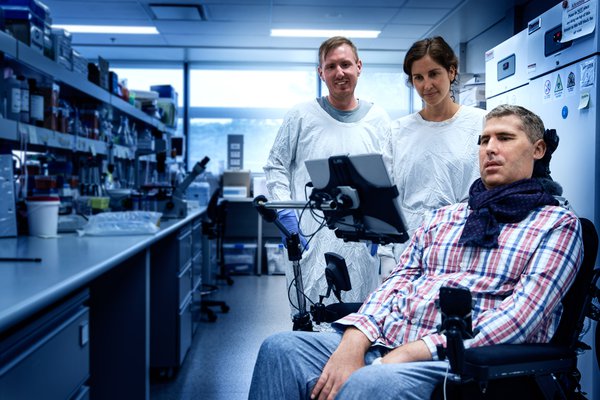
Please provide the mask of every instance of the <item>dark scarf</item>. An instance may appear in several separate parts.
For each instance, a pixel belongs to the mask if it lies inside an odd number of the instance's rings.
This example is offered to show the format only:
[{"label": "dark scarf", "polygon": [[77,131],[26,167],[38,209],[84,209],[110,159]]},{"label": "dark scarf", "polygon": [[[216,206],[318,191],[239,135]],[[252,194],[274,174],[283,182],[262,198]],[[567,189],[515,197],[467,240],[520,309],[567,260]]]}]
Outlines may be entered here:
[{"label": "dark scarf", "polygon": [[537,179],[524,179],[498,188],[486,189],[481,179],[477,179],[470,187],[468,204],[473,211],[468,217],[458,244],[469,246],[491,248],[497,248],[500,231],[499,223],[515,223],[521,221],[534,209],[546,205],[559,205],[558,201],[545,191]]}]

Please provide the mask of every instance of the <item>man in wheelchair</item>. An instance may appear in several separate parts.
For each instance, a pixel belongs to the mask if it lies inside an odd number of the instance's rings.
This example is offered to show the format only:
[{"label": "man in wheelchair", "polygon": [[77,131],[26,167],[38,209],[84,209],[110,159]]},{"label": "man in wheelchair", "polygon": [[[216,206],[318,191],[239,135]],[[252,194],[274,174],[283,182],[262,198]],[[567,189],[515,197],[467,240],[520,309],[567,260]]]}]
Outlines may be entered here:
[{"label": "man in wheelchair", "polygon": [[366,300],[360,310],[335,322],[338,332],[285,332],[272,335],[262,344],[255,366],[249,399],[368,399],[428,399],[448,372],[448,363],[439,359],[438,346],[446,346],[446,338],[436,330],[441,316],[436,304],[440,286],[470,288],[474,300],[472,318],[475,337],[464,342],[466,348],[503,343],[544,343],[550,341],[557,327],[562,310],[561,300],[574,279],[583,257],[580,221],[572,212],[561,206],[545,186],[532,177],[535,160],[542,160],[546,151],[543,123],[538,116],[521,107],[502,105],[489,112],[480,140],[479,160],[481,177],[471,185],[469,201],[441,208],[433,213],[416,232],[394,271]]}]

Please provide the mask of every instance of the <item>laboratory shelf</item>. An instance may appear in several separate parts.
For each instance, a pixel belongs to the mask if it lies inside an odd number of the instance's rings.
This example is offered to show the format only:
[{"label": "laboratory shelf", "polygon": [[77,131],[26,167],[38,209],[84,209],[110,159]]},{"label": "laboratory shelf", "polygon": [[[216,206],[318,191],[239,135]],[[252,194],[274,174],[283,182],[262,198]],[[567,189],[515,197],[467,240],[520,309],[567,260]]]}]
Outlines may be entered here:
[{"label": "laboratory shelf", "polygon": [[118,97],[110,94],[110,104],[114,107],[134,118],[147,124],[159,130],[164,131],[164,125],[158,120],[154,118],[135,107],[129,103]]},{"label": "laboratory shelf", "polygon": [[[50,76],[55,80],[80,92],[78,97],[91,97],[101,102],[110,103],[110,95],[107,91],[87,80],[87,76],[80,73],[67,70],[63,65],[57,63],[23,43],[18,41],[17,44],[17,57],[24,67],[28,68],[30,72],[38,72],[40,80]],[[72,97],[71,92],[68,97]]]},{"label": "laboratory shelf", "polygon": [[17,140],[17,133],[16,122],[12,120],[0,118],[0,139],[3,139],[15,141]]},{"label": "laboratory shelf", "polygon": [[4,53],[4,54],[14,58],[17,56],[17,47],[16,40],[12,37],[4,32],[0,31],[0,52]]},{"label": "laboratory shelf", "polygon": [[[64,66],[48,58],[41,53],[3,32],[0,32],[0,52],[7,56],[5,60],[6,64],[13,67],[17,72],[42,82],[50,82],[54,81],[60,84],[60,97],[89,104],[103,104],[118,112],[115,116],[116,120],[119,114],[126,115],[140,128],[140,124],[170,135],[174,133],[174,129],[166,127],[160,120],[145,113],[127,102],[88,80],[86,75],[69,70]],[[19,140],[19,133],[28,135],[28,143],[44,145],[54,148],[69,149],[76,151],[85,151],[95,154],[107,154],[107,143],[85,138],[77,137],[70,138],[66,135],[30,125],[7,120],[0,119],[0,138],[8,140]],[[133,159],[135,154],[135,148],[119,145],[114,145],[114,153],[117,157]]]},{"label": "laboratory shelf", "polygon": [[[42,146],[54,149],[59,149],[77,152],[88,152],[94,155],[106,155],[109,153],[111,146],[105,142],[72,135],[7,119],[0,118],[0,139],[18,141],[20,137],[26,137],[26,144],[33,145]],[[135,159],[135,148],[131,148],[126,146],[114,144],[112,146],[113,156],[118,158],[127,159]]]},{"label": "laboratory shelf", "polygon": [[[147,114],[125,101],[88,80],[86,75],[68,70],[64,65],[55,62],[34,49],[19,41],[4,32],[0,32],[0,52],[7,56],[5,60],[6,64],[13,67],[17,73],[23,73],[29,78],[34,78],[41,82],[50,82],[54,81],[60,84],[60,97],[89,104],[103,104],[116,111],[115,120],[121,115],[127,115],[138,128],[147,127],[170,135],[174,134],[174,129],[166,127],[161,121]],[[26,137],[27,144],[45,146],[51,148],[105,155],[111,150],[111,146],[105,142],[62,133],[44,128],[11,120],[0,118],[0,139],[15,141],[19,141],[21,137]],[[112,149],[113,155],[118,158],[129,159],[135,159],[135,147],[113,144]]]}]

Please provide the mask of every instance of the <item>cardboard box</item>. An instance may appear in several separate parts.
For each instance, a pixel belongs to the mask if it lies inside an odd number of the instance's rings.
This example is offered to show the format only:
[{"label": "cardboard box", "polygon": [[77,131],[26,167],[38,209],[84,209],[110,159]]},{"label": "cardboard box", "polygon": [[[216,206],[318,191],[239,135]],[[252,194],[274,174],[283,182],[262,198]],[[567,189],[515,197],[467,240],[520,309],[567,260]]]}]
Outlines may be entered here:
[{"label": "cardboard box", "polygon": [[234,197],[240,197],[241,188],[245,188],[246,197],[250,196],[250,170],[228,170],[223,172],[222,183],[223,181],[224,197],[225,195],[226,188],[230,188],[229,192],[233,192],[232,188],[235,188],[236,193],[239,193]]}]

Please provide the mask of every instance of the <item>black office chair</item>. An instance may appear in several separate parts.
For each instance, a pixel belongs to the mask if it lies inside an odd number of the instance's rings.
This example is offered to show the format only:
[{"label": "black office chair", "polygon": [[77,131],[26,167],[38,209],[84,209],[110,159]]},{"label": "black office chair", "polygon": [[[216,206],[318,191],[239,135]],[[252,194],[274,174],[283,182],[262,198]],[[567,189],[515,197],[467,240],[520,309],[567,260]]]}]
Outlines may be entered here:
[{"label": "black office chair", "polygon": [[[221,280],[226,281],[228,285],[232,285],[233,281],[230,277],[225,267],[223,249],[223,242],[228,200],[220,200],[221,194],[221,188],[218,188],[212,195],[207,206],[206,217],[202,224],[203,234],[212,240],[216,240],[216,260],[218,268],[218,272],[215,278],[216,283]],[[201,285],[201,314],[205,315],[210,323],[216,321],[217,316],[211,307],[219,307],[223,313],[227,313],[230,309],[225,301],[211,300],[205,298],[217,292],[219,288],[215,283],[210,282]]]},{"label": "black office chair", "polygon": [[[452,329],[444,330],[448,339],[447,353],[454,376],[447,381],[446,398],[453,399],[504,399],[512,397],[538,399],[562,399],[585,398],[579,391],[580,374],[577,368],[577,356],[581,351],[591,349],[579,340],[586,316],[597,319],[600,315],[592,303],[594,297],[600,296],[597,286],[600,275],[600,269],[594,269],[598,248],[598,235],[593,223],[585,218],[581,218],[584,254],[583,262],[574,282],[562,301],[563,311],[557,331],[549,344],[504,344],[471,348],[451,348]],[[431,398],[438,399],[444,398],[444,386],[440,384]],[[596,330],[596,342],[600,333]]]}]

